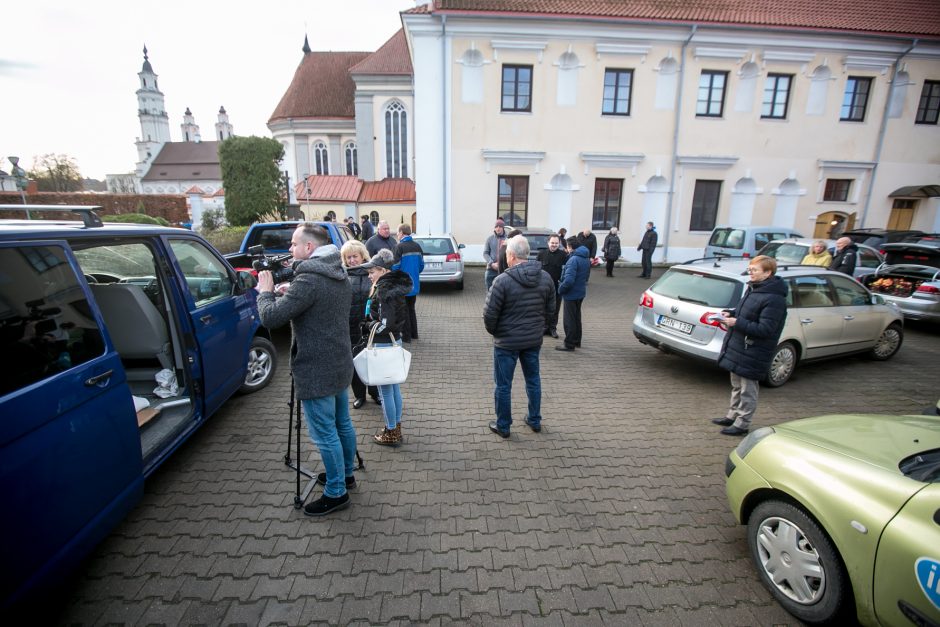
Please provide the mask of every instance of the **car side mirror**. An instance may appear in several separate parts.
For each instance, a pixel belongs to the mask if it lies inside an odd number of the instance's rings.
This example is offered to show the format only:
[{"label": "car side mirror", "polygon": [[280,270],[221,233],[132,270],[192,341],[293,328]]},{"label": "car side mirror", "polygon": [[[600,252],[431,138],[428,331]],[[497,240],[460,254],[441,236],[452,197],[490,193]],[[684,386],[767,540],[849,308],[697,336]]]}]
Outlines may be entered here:
[{"label": "car side mirror", "polygon": [[245,270],[240,270],[237,272],[236,283],[238,294],[253,288],[257,285],[257,279],[253,274]]},{"label": "car side mirror", "polygon": [[462,249],[466,248],[466,245],[464,244],[458,244],[458,249]]},{"label": "car side mirror", "polygon": [[884,298],[881,295],[877,294],[872,294],[872,304],[877,305],[884,305],[886,302]]}]

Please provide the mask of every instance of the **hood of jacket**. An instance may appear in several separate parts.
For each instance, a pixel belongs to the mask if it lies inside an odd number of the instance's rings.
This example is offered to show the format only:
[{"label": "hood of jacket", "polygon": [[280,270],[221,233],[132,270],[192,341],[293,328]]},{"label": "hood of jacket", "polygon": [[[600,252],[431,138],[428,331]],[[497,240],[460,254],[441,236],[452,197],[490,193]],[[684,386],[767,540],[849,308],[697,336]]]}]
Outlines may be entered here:
[{"label": "hood of jacket", "polygon": [[339,250],[336,246],[329,244],[318,248],[315,252],[315,255],[308,259],[297,262],[294,266],[295,273],[298,277],[304,274],[318,274],[330,279],[344,281],[347,279],[346,272],[342,264]]},{"label": "hood of jacket", "polygon": [[753,282],[749,283],[750,288],[753,292],[757,292],[769,294],[776,294],[785,297],[787,296],[788,290],[785,282],[778,275],[774,275],[760,282]]},{"label": "hood of jacket", "polygon": [[512,278],[518,283],[525,287],[534,287],[539,284],[542,267],[538,261],[527,261],[516,265],[506,270],[506,274]]},{"label": "hood of jacket", "polygon": [[365,269],[359,266],[353,266],[355,267],[350,267],[346,269],[348,275],[353,276],[368,276],[368,269]]},{"label": "hood of jacket", "polygon": [[590,258],[590,253],[587,247],[582,245],[577,248],[570,254],[576,256],[582,257],[586,259]]},{"label": "hood of jacket", "polygon": [[378,290],[380,290],[385,297],[404,297],[410,292],[413,286],[412,280],[408,274],[399,270],[392,270],[379,278],[376,285]]}]

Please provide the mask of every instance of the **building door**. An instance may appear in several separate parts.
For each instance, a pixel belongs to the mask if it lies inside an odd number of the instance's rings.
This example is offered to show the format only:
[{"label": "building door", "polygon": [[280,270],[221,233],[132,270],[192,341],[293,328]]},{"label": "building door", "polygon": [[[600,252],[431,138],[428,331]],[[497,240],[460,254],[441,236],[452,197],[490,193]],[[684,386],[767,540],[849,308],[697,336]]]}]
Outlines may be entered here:
[{"label": "building door", "polygon": [[416,212],[411,213],[411,224],[412,232],[416,232],[416,222],[417,224],[416,217]]},{"label": "building door", "polygon": [[830,211],[825,213],[819,214],[816,221],[813,238],[818,239],[837,239],[844,231],[854,229],[856,214],[846,214],[843,212]]},{"label": "building door", "polygon": [[886,228],[894,230],[909,230],[912,224],[916,201],[909,199],[895,199],[893,205]]}]

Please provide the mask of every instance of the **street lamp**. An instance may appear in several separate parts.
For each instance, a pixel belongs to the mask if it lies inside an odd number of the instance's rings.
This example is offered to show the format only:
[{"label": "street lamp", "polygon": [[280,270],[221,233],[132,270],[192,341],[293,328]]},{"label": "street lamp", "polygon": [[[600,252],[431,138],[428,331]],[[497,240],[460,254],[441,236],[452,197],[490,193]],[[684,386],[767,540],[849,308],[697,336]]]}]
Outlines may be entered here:
[{"label": "street lamp", "polygon": [[[27,205],[25,193],[28,183],[28,179],[26,175],[26,171],[22,168],[18,166],[19,157],[9,155],[8,160],[12,163],[13,167],[11,173],[15,180],[16,187],[20,192],[23,205]],[[28,209],[26,209],[27,219],[31,219]]]}]

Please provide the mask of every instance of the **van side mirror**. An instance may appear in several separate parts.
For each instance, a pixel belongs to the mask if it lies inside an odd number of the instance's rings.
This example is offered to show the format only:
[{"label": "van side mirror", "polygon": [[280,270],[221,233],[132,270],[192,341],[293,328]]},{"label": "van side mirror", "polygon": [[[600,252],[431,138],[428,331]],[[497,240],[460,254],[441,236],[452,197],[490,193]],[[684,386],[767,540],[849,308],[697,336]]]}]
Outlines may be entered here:
[{"label": "van side mirror", "polygon": [[253,288],[257,285],[257,279],[251,272],[244,270],[240,270],[237,272],[236,283],[238,294]]}]

